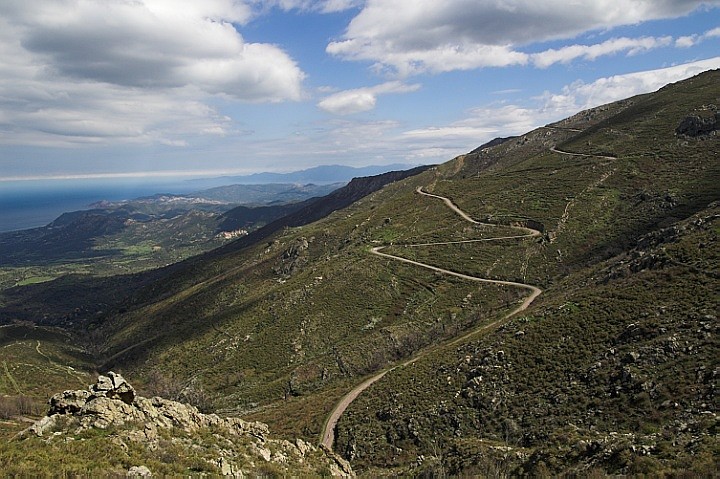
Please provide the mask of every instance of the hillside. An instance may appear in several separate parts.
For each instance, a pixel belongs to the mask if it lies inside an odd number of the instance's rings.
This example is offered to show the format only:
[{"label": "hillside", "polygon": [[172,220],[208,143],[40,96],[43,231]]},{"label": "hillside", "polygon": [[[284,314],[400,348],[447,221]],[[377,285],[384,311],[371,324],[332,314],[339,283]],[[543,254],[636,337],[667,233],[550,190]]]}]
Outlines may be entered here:
[{"label": "hillside", "polygon": [[[368,378],[378,378],[339,416],[334,449],[351,461],[354,470],[408,474],[545,474],[710,473],[717,470],[717,319],[720,150],[715,125],[720,97],[720,72],[712,71],[648,94],[582,112],[566,120],[484,146],[437,167],[379,183],[371,194],[353,194],[353,182],[327,204],[315,204],[208,254],[143,276],[111,279],[88,290],[70,280],[8,291],[3,295],[2,321],[22,319],[60,328],[85,345],[86,367],[120,371],[149,395],[162,386],[168,399],[187,398],[205,409],[268,423],[274,432],[317,442],[329,412],[348,391]],[[530,286],[543,291],[530,305]]]},{"label": "hillside", "polygon": [[336,447],[359,468],[398,467],[401,471],[474,474],[639,473],[659,474],[682,470],[706,476],[717,470],[717,309],[720,250],[718,246],[718,202],[720,198],[720,147],[711,127],[699,134],[682,128],[689,118],[717,118],[719,71],[665,87],[660,91],[582,113],[493,148],[477,151],[443,166],[447,176],[435,184],[434,192],[450,197],[472,217],[501,222],[530,218],[542,225],[546,241],[529,245],[522,256],[487,246],[462,252],[452,245],[413,249],[412,258],[434,264],[455,264],[454,270],[487,276],[504,270],[503,277],[542,286],[544,291],[528,312],[520,314],[494,332],[431,354],[385,377],[353,403],[338,424]]},{"label": "hillside", "polygon": [[256,185],[226,185],[185,195],[161,194],[114,202],[100,201],[89,205],[92,209],[66,212],[44,227],[0,233],[0,289],[48,281],[67,275],[84,275],[98,277],[143,271],[168,265],[213,249],[304,207],[343,185],[336,183],[325,185],[270,184]]}]

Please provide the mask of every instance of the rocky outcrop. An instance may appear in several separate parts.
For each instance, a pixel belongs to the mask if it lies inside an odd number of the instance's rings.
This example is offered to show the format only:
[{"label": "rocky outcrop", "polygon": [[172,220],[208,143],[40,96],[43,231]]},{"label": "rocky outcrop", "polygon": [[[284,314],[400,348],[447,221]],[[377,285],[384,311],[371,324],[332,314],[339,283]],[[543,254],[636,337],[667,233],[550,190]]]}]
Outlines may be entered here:
[{"label": "rocky outcrop", "polygon": [[[274,268],[275,273],[281,275],[291,275],[300,269],[308,261],[306,251],[308,250],[310,242],[304,237],[300,237],[287,248],[283,253],[280,258],[278,266]],[[314,240],[310,237],[310,241]]]},{"label": "rocky outcrop", "polygon": [[682,120],[676,129],[676,134],[692,137],[696,137],[708,135],[720,129],[720,112],[716,110],[713,116],[706,116],[704,117],[696,114],[688,116]]},{"label": "rocky outcrop", "polygon": [[[200,413],[194,406],[157,397],[145,398],[137,395],[134,388],[118,373],[109,372],[86,390],[69,390],[51,396],[48,414],[21,433],[20,438],[39,437],[51,440],[58,436],[67,436],[71,441],[73,436],[91,429],[112,430],[113,441],[126,447],[127,442],[144,444],[149,451],[157,451],[167,442],[163,437],[183,436],[174,441],[196,450],[204,450],[220,474],[241,477],[263,463],[270,463],[279,470],[312,473],[327,471],[334,475],[354,476],[349,464],[328,450],[316,447],[300,439],[289,441],[270,438],[268,426],[259,422],[250,422],[237,418]],[[226,442],[243,444],[241,452],[231,452],[226,448],[219,449],[213,444],[203,444],[203,438],[210,431],[213,437],[223,437]],[[144,466],[137,466],[127,473],[134,476],[147,476],[149,472]]]},{"label": "rocky outcrop", "polygon": [[27,432],[42,436],[48,431],[56,429],[58,424],[68,423],[68,416],[72,416],[78,429],[100,428],[104,429],[113,426],[122,426],[128,424],[142,424],[145,430],[178,428],[190,432],[203,428],[214,427],[237,434],[248,434],[263,440],[268,432],[267,426],[261,423],[244,421],[238,418],[222,418],[214,414],[202,414],[193,406],[159,397],[147,398],[137,396],[133,387],[119,374],[111,372],[106,376],[99,376],[96,384],[92,385],[86,390],[68,390],[51,397],[48,415],[28,428]]}]

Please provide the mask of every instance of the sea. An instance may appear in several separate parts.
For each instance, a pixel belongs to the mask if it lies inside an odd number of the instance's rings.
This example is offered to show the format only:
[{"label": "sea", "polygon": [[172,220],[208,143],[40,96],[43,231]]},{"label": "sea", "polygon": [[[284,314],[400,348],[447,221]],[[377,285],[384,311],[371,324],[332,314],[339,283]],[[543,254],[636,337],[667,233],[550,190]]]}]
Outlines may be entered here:
[{"label": "sea", "polygon": [[153,179],[143,180],[122,178],[124,179],[68,179],[0,181],[0,232],[28,229],[44,226],[51,222],[63,213],[68,212],[89,209],[91,204],[102,200],[111,201],[127,200],[161,193],[180,194],[189,193],[197,190],[197,186],[186,180]]}]

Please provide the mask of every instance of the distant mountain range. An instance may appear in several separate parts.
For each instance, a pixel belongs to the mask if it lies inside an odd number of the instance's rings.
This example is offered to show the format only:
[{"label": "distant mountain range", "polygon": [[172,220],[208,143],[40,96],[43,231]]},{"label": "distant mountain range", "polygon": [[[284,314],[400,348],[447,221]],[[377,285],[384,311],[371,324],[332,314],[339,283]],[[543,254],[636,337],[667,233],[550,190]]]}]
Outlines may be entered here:
[{"label": "distant mountain range", "polygon": [[263,172],[240,176],[225,176],[214,178],[192,180],[188,182],[200,188],[209,188],[215,186],[231,184],[260,184],[283,183],[317,184],[346,183],[352,179],[358,177],[373,176],[391,171],[398,171],[410,169],[418,165],[400,164],[393,164],[389,165],[376,165],[361,167],[354,167],[339,165],[324,165],[298,171],[286,173]]}]

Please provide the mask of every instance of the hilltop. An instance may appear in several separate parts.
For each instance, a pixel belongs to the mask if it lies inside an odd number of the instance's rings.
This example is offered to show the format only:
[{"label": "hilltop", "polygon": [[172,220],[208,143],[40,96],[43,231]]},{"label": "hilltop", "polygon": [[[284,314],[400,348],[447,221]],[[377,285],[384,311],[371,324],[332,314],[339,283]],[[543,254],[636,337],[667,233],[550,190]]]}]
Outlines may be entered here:
[{"label": "hilltop", "polygon": [[[53,362],[78,368],[120,371],[147,394],[192,401],[203,410],[265,422],[278,434],[317,443],[328,415],[343,396],[365,380],[384,374],[349,405],[336,424],[334,450],[349,460],[356,472],[413,474],[680,474],[708,474],[717,469],[717,359],[718,213],[720,166],[716,121],[720,94],[720,71],[711,71],[650,93],[592,109],[522,135],[492,142],[439,166],[381,180],[363,179],[309,207],[214,251],[150,273],[87,284],[68,279],[3,292],[2,321],[31,321],[13,326],[13,350],[23,350],[24,364],[33,364],[35,341],[54,346]],[[6,358],[11,375],[31,381],[36,371]],[[543,292],[528,304],[531,287]],[[68,349],[81,343],[82,354]]]}]

